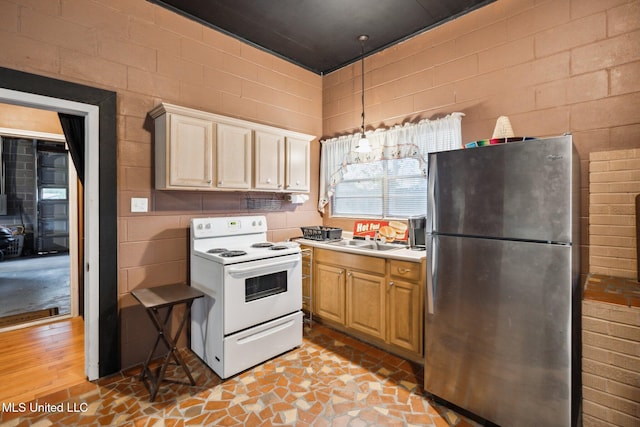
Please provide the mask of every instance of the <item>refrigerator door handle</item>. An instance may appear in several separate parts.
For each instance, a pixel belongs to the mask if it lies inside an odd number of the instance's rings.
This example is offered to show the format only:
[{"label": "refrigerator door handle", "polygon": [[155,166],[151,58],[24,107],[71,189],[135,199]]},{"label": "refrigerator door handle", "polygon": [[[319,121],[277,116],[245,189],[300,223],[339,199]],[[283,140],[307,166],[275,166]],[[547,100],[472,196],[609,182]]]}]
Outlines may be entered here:
[{"label": "refrigerator door handle", "polygon": [[435,203],[435,194],[437,170],[437,157],[431,156],[429,159],[428,173],[428,177],[427,214],[425,229],[427,234],[433,232],[434,228],[437,223]]},{"label": "refrigerator door handle", "polygon": [[427,255],[426,259],[427,277],[427,289],[426,296],[427,310],[428,314],[435,314],[435,300],[437,281],[437,269],[438,261],[437,263],[438,250],[437,237],[431,234],[427,234]]},{"label": "refrigerator door handle", "polygon": [[428,194],[427,207],[428,211],[425,225],[426,239],[425,245],[427,249],[426,264],[427,272],[427,289],[426,296],[427,314],[435,314],[435,298],[437,271],[437,237],[432,234],[437,223],[435,201],[435,194],[437,170],[437,156],[430,156],[428,166]]}]

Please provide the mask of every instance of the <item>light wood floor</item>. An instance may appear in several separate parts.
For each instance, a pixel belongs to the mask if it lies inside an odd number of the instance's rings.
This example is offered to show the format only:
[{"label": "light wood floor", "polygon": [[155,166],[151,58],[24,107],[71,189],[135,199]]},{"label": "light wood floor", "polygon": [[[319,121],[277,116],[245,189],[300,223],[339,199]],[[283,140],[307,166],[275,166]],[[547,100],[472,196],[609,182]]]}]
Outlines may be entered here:
[{"label": "light wood floor", "polygon": [[81,317],[64,320],[53,323],[0,333],[0,402],[27,402],[86,381],[84,370],[84,323]]}]

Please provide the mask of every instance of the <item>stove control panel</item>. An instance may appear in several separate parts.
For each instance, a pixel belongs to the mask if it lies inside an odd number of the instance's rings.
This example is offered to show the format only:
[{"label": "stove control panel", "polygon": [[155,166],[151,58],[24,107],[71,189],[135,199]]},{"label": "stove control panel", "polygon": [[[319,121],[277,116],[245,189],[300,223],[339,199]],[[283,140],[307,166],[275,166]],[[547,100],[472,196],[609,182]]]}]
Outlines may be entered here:
[{"label": "stove control panel", "polygon": [[267,232],[267,226],[266,217],[262,216],[246,216],[242,217],[223,217],[201,218],[195,218],[191,220],[191,228],[194,238],[222,237]]}]

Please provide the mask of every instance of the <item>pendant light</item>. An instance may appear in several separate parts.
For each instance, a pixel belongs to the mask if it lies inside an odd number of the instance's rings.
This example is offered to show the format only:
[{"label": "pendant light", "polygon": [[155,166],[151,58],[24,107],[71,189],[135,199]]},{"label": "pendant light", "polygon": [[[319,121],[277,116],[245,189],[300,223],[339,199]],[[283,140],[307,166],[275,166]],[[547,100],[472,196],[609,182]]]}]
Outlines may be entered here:
[{"label": "pendant light", "polygon": [[369,35],[360,35],[358,38],[361,44],[361,74],[362,90],[361,94],[362,106],[361,120],[362,118],[361,127],[361,137],[356,147],[355,151],[362,153],[371,151],[371,146],[365,134],[365,120],[364,97],[364,46],[365,42],[369,39]]}]

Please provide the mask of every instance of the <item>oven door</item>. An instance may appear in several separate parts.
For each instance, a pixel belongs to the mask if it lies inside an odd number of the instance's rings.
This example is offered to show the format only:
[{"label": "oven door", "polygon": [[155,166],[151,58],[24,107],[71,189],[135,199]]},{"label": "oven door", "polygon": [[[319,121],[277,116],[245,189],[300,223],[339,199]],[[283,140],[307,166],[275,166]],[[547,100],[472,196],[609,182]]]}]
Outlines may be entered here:
[{"label": "oven door", "polygon": [[224,336],[228,335],[300,310],[302,305],[302,281],[301,254],[289,255],[235,264],[224,267]]}]

